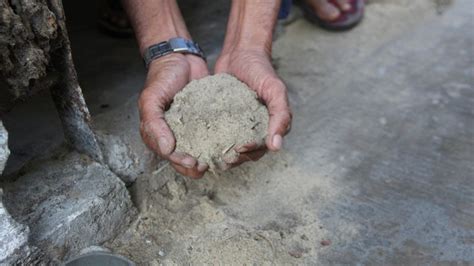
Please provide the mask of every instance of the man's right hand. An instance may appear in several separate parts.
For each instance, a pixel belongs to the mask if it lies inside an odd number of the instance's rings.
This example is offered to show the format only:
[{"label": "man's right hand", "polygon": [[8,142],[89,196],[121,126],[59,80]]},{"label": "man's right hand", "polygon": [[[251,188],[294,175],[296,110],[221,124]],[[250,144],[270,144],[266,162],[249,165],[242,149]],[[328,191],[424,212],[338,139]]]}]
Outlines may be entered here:
[{"label": "man's right hand", "polygon": [[141,124],[140,129],[142,137],[147,146],[157,153],[162,158],[170,161],[171,164],[180,174],[194,178],[201,178],[209,166],[205,163],[199,162],[191,156],[185,153],[175,151],[175,147],[176,141],[172,132],[165,119],[164,113],[176,94],[184,88],[191,80],[203,78],[209,74],[206,62],[202,59],[193,55],[171,54],[155,60],[150,64],[144,89],[141,93],[139,100],[139,108]]}]

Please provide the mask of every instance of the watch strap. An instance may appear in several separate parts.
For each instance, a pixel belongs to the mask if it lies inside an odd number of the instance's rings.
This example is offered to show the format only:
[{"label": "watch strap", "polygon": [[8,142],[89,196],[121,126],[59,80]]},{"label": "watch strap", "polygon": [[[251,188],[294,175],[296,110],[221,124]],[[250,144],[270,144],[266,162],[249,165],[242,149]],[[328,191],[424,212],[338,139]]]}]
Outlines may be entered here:
[{"label": "watch strap", "polygon": [[168,41],[164,41],[157,44],[152,45],[146,49],[143,57],[145,65],[148,69],[149,64],[154,60],[171,53],[177,53],[192,54],[200,57],[206,60],[205,55],[203,51],[197,43],[183,38],[177,37],[176,38],[172,38]]}]

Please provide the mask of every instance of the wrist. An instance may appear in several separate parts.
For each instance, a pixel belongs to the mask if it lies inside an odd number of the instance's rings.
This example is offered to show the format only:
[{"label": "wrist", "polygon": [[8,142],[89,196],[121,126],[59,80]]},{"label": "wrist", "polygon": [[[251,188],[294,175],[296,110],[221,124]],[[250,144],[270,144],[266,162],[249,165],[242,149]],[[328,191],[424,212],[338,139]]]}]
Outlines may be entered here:
[{"label": "wrist", "polygon": [[158,73],[165,69],[169,66],[185,66],[189,65],[186,55],[178,53],[173,53],[164,56],[160,58],[154,60],[149,64],[147,74],[147,79],[153,78],[157,76]]},{"label": "wrist", "polygon": [[280,4],[279,0],[271,1],[239,0],[233,0],[232,5],[231,12],[227,28],[227,32],[222,53],[225,54],[230,53],[234,50],[246,50],[266,53],[268,56],[271,54],[273,31],[275,25]]},{"label": "wrist", "polygon": [[150,62],[147,73],[147,77],[154,77],[158,73],[164,69],[170,66],[178,66],[186,68],[192,66],[201,66],[207,69],[207,64],[205,60],[199,56],[188,54],[175,53],[171,53]]},{"label": "wrist", "polygon": [[187,30],[185,23],[178,6],[175,0],[160,0],[159,5],[154,1],[123,0],[124,6],[129,16],[137,38],[140,54],[143,56],[145,50],[152,45],[168,40],[175,37],[182,37],[190,40],[191,36]]}]

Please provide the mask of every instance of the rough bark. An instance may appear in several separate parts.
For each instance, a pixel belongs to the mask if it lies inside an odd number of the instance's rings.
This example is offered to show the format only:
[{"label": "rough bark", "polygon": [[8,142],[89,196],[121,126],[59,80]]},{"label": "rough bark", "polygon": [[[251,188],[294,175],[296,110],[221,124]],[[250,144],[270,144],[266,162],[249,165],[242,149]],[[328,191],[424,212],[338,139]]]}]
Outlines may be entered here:
[{"label": "rough bark", "polygon": [[65,18],[62,3],[58,0],[0,0],[0,113],[9,110],[15,101],[29,97],[40,90],[50,88],[55,103],[60,116],[67,141],[77,150],[87,154],[96,160],[101,161],[102,155],[93,132],[90,126],[90,116],[81,91],[72,59],[69,41],[65,24]]}]

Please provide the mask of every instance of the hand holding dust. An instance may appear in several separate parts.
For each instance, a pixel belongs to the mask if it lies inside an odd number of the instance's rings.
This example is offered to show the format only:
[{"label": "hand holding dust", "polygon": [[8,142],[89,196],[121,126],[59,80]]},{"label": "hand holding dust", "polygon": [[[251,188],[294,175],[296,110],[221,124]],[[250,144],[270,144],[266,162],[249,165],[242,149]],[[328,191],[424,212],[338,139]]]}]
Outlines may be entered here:
[{"label": "hand holding dust", "polygon": [[187,153],[202,162],[207,163],[212,171],[219,169],[224,170],[225,166],[238,158],[239,152],[245,144],[258,145],[264,145],[269,119],[267,108],[258,100],[256,93],[245,84],[229,74],[218,74],[190,82],[184,89],[175,95],[173,102],[165,115],[166,120],[174,134],[176,141],[176,151]]}]

